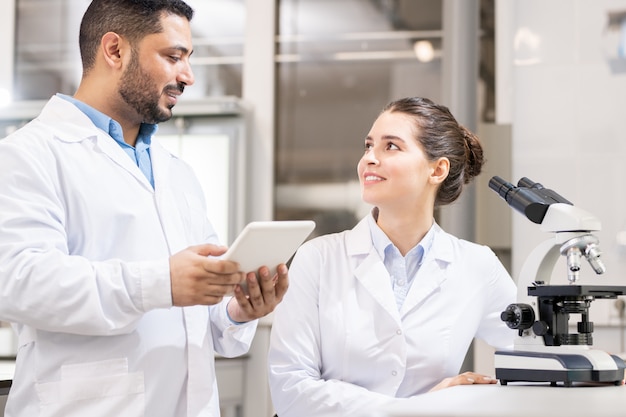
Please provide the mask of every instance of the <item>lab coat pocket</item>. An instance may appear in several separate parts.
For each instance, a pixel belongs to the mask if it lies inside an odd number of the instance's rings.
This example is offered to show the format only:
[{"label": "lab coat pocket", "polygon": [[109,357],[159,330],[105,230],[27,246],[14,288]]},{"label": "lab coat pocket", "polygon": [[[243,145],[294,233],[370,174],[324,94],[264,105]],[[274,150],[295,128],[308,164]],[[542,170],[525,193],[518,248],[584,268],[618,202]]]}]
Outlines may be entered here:
[{"label": "lab coat pocket", "polygon": [[129,417],[144,417],[144,377],[142,372],[128,373],[127,361],[123,358],[104,361],[68,365],[62,366],[61,381],[50,382],[38,384],[36,388],[40,402],[41,417],[82,417],[92,415],[120,416]]}]

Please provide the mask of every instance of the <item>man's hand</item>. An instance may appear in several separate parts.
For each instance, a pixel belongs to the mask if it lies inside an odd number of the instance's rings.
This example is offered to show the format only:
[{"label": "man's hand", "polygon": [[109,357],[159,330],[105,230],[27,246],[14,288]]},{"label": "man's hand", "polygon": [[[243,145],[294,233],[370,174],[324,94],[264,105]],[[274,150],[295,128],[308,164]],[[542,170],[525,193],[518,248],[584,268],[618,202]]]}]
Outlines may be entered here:
[{"label": "man's hand", "polygon": [[246,281],[248,290],[246,294],[240,285],[235,286],[234,295],[236,296],[228,303],[228,313],[232,320],[239,322],[245,322],[263,317],[272,312],[275,308],[282,300],[288,288],[288,269],[285,264],[280,264],[277,268],[277,275],[270,276],[269,270],[266,266],[262,267],[258,270],[258,279],[256,274],[252,272],[247,274]]},{"label": "man's hand", "polygon": [[244,280],[244,274],[238,270],[238,264],[234,262],[209,258],[208,255],[217,256],[222,255],[228,248],[209,244],[190,247],[171,256],[169,261],[172,297],[173,306],[210,305],[219,303],[224,296],[232,294],[234,290]]},{"label": "man's hand", "polygon": [[458,385],[486,384],[494,384],[498,382],[498,380],[485,375],[478,374],[473,372],[466,372],[459,375],[452,377],[446,378],[443,380],[429,391],[430,392]]}]

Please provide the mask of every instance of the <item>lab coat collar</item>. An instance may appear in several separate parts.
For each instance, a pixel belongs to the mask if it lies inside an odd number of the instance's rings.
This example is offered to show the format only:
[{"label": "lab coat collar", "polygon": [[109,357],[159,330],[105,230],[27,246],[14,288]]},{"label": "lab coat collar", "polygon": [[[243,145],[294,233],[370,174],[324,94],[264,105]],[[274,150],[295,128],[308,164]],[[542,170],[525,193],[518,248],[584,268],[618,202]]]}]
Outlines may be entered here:
[{"label": "lab coat collar", "polygon": [[439,225],[435,223],[433,226],[433,238],[431,250],[427,252],[418,272],[403,304],[400,310],[400,315],[404,316],[429,297],[438,291],[438,290],[447,279],[448,266],[454,262],[455,254],[453,244],[454,237],[443,231]]},{"label": "lab coat collar", "polygon": [[[436,291],[446,280],[446,271],[448,264],[454,262],[453,237],[442,230],[438,223],[433,225],[434,233],[431,251],[427,253],[414,282],[400,311],[398,311],[394,296],[389,284],[390,280],[389,274],[384,265],[383,261],[373,245],[371,238],[370,229],[367,218],[364,218],[346,235],[346,248],[348,256],[352,258],[362,258],[355,270],[355,277],[388,313],[399,322],[401,316],[407,313]],[[389,288],[388,292],[383,288]]]},{"label": "lab coat collar", "polygon": [[426,259],[430,258],[445,263],[450,263],[454,261],[454,254],[453,241],[454,237],[445,232],[436,222],[433,226],[433,239],[431,244],[431,248],[425,255]]},{"label": "lab coat collar", "polygon": [[390,314],[393,320],[399,323],[400,320],[393,293],[388,285],[390,277],[382,261],[372,242],[368,221],[365,217],[350,231],[346,235],[346,250],[349,257],[356,260],[356,266],[354,270],[355,277],[360,283],[384,310]]},{"label": "lab coat collar", "polygon": [[[372,242],[370,227],[368,223],[368,218],[364,217],[348,234],[346,238],[346,248],[349,256],[355,256],[368,254],[372,251],[376,252]],[[430,249],[425,255],[423,262],[430,260],[436,260],[443,263],[451,263],[454,259],[454,253],[452,239],[455,239],[443,230],[437,223],[433,223],[433,241]]]},{"label": "lab coat collar", "polygon": [[176,253],[186,247],[186,242],[180,231],[184,229],[182,218],[179,212],[178,206],[180,202],[176,200],[175,194],[173,190],[174,185],[171,183],[169,173],[172,169],[171,165],[174,158],[171,154],[156,141],[152,141],[151,152],[155,185],[155,198],[162,222],[163,227],[171,253]]},{"label": "lab coat collar", "polygon": [[346,249],[349,256],[355,256],[369,254],[372,250],[376,252],[372,242],[370,229],[367,217],[365,217],[346,235]]},{"label": "lab coat collar", "polygon": [[[90,118],[72,103],[60,97],[53,96],[44,107],[37,119],[44,123],[51,128],[53,134],[56,139],[67,143],[80,142],[87,140],[92,140],[96,148],[105,154],[114,162],[126,170],[132,175],[145,187],[152,191],[154,189],[139,168],[115,141],[106,133],[94,125]],[[156,183],[156,172],[155,174],[155,185]]]}]

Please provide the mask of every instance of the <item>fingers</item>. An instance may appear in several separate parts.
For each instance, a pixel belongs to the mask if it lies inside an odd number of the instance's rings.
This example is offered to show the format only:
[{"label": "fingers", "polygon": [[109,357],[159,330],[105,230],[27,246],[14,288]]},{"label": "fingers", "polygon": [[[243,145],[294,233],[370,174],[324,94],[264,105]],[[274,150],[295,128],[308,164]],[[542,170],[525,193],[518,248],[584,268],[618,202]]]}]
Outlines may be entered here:
[{"label": "fingers", "polygon": [[282,299],[288,288],[288,269],[283,263],[277,267],[277,271],[273,276],[267,267],[260,268],[258,272],[259,276],[258,280],[255,279],[254,274],[248,274],[247,278],[249,291],[249,300],[254,308],[260,308],[267,305],[272,311]]},{"label": "fingers", "polygon": [[471,372],[466,372],[459,375],[454,379],[457,379],[458,385],[486,384],[492,384],[497,383],[497,380],[489,376],[484,375]]},{"label": "fingers", "polygon": [[246,288],[245,292],[239,285],[235,290],[235,296],[243,311],[248,316],[248,320],[266,315],[275,303],[275,292],[273,278],[270,274],[268,267],[261,267],[258,273],[258,279],[254,272],[247,273],[245,278],[246,282]]},{"label": "fingers", "polygon": [[209,305],[220,303],[224,297],[232,294],[238,285],[232,281],[239,282],[240,278],[232,278],[240,275],[238,274],[224,276],[214,275],[209,275],[204,277],[196,276],[179,277],[176,280],[172,279],[172,301],[174,306]]},{"label": "fingers", "polygon": [[198,255],[205,256],[219,256],[225,253],[228,247],[210,244],[204,244],[202,245],[198,245],[189,247],[188,249],[193,252],[197,253]]},{"label": "fingers", "polygon": [[174,306],[208,305],[219,303],[223,297],[232,293],[236,285],[240,283],[244,278],[237,263],[208,257],[204,254],[219,254],[225,248],[213,245],[198,245],[186,249],[171,256],[169,261],[172,298],[172,302]]},{"label": "fingers", "polygon": [[275,296],[279,302],[281,301],[287,291],[289,285],[288,274],[288,269],[286,265],[282,264],[277,268],[278,275],[274,286],[275,292]]},{"label": "fingers", "polygon": [[452,377],[445,378],[431,389],[430,392],[431,392],[459,385],[489,384],[494,384],[498,382],[498,380],[486,375],[479,374],[472,372],[465,372],[465,373]]},{"label": "fingers", "polygon": [[272,312],[275,308],[282,300],[288,288],[288,270],[286,265],[282,264],[277,267],[277,272],[273,276],[267,267],[260,268],[258,272],[258,276],[254,273],[247,273],[246,280],[247,291],[244,291],[239,285],[235,287],[234,295],[237,302],[237,306],[230,306],[229,312],[234,320],[239,321],[248,321],[262,317]]}]

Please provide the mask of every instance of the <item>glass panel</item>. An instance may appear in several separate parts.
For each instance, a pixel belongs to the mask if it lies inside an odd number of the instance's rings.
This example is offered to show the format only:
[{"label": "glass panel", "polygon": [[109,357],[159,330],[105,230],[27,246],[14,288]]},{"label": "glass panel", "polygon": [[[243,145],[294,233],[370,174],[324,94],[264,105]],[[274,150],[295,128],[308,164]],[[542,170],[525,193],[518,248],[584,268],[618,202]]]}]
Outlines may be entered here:
[{"label": "glass panel", "polygon": [[[91,0],[17,0],[16,51],[16,70],[13,97],[17,100],[36,100],[47,99],[57,92],[73,95],[80,81],[81,65],[78,43],[78,34],[81,18]],[[241,96],[241,76],[245,19],[245,0],[188,0],[188,4],[196,10],[191,29],[194,37],[194,54],[191,60],[196,79],[196,86],[187,89],[182,101],[201,97],[230,95]]]},{"label": "glass panel", "polygon": [[245,145],[244,130],[246,121],[243,117],[235,116],[229,117],[181,116],[160,124],[156,137],[165,148],[189,164],[194,171],[204,192],[209,218],[222,244],[229,245],[243,227],[242,214],[245,202],[244,197],[245,154],[241,151]]},{"label": "glass panel", "polygon": [[189,163],[200,181],[207,203],[208,216],[212,223],[222,243],[226,245],[229,241],[229,227],[230,198],[229,181],[222,179],[228,179],[231,171],[229,165],[231,158],[230,151],[231,147],[230,138],[226,135],[167,135],[157,134],[160,143],[167,149],[175,155]]},{"label": "glass panel", "polygon": [[244,0],[186,0],[188,4],[194,8],[195,12],[192,24],[194,51],[191,61],[196,80],[195,85],[187,90],[182,99],[209,97],[231,96],[242,97],[242,72],[246,14]]},{"label": "glass panel", "polygon": [[[322,216],[330,231],[350,227],[363,213],[356,173],[356,165],[362,153],[364,138],[381,108],[390,100],[413,95],[425,96],[439,102],[441,90],[442,0],[280,0],[279,7],[277,125],[276,175],[277,187],[277,217]],[[303,196],[318,193],[315,207]],[[337,195],[342,195],[341,202],[337,204]]]}]

